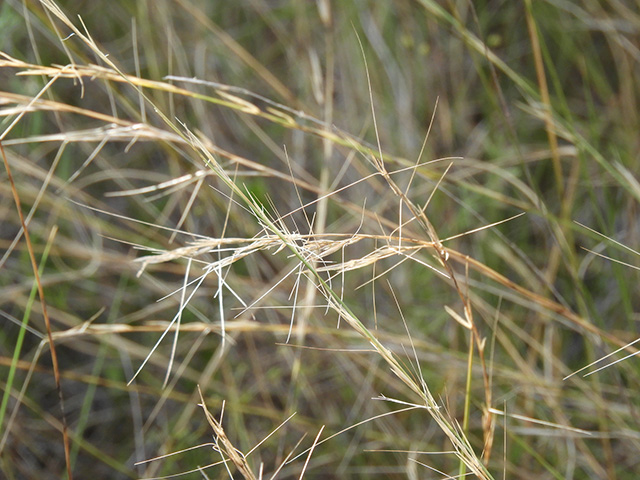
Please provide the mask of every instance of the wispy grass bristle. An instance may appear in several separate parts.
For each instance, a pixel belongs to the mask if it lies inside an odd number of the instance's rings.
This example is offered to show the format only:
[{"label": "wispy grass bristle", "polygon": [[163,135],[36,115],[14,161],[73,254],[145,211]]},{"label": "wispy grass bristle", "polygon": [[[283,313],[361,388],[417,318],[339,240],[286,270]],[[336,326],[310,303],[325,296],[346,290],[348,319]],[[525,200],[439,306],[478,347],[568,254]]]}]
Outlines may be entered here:
[{"label": "wispy grass bristle", "polygon": [[1,331],[0,478],[423,478],[630,478],[638,463],[638,275],[640,172],[638,54],[640,16],[621,1],[476,3],[403,0],[392,2],[208,2],[196,0],[97,3],[6,0],[0,7],[0,137],[4,168],[0,174],[0,305]]}]

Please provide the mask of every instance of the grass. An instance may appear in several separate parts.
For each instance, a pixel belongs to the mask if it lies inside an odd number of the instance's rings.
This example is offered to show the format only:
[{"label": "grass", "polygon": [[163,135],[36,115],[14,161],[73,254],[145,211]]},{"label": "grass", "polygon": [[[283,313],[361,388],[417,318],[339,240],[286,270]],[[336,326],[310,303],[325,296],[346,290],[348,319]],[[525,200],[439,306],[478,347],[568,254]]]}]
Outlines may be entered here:
[{"label": "grass", "polygon": [[111,2],[108,7],[72,2],[6,0],[0,7],[0,140],[4,150],[0,210],[1,409],[0,470],[5,478],[419,478],[633,478],[638,462],[637,340],[638,170],[638,14],[621,2],[326,2]]}]

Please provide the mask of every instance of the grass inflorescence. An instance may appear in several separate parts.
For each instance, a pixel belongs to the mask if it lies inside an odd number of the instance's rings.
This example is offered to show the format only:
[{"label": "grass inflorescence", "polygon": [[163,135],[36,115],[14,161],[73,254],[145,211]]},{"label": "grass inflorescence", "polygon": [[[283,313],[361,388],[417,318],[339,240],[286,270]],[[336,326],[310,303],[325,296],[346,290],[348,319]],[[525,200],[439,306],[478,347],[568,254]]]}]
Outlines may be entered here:
[{"label": "grass inflorescence", "polygon": [[6,0],[0,7],[0,140],[4,167],[0,183],[0,292],[1,338],[0,471],[3,478],[481,478],[633,478],[639,444],[637,344],[638,166],[638,88],[640,15],[622,2],[436,2],[425,0],[386,2],[206,2],[193,0],[92,3]]}]

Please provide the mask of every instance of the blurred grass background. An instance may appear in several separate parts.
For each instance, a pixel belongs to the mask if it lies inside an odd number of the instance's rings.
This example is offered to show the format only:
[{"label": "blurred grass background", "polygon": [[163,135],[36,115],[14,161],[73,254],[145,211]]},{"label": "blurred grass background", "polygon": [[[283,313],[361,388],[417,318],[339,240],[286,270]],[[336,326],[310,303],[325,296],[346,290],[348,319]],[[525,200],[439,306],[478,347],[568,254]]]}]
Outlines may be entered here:
[{"label": "blurred grass background", "polygon": [[[204,278],[184,310],[171,375],[163,387],[175,333],[168,334],[132,383],[128,384],[181,306],[179,291],[186,278],[197,283],[209,264],[238,252],[238,244],[148,265],[140,275],[136,258],[191,245],[195,240],[260,237],[263,228],[183,137],[185,128],[197,135],[236,184],[259,200],[275,219],[317,199],[324,198],[281,222],[290,232],[371,236],[322,260],[339,263],[362,258],[398,238],[397,226],[412,215],[380,176],[365,178],[375,172],[370,160],[381,144],[387,170],[412,200],[422,207],[442,240],[526,212],[524,217],[445,242],[477,325],[476,339],[444,309],[461,312],[464,306],[456,287],[429,267],[440,267],[432,251],[390,256],[333,278],[333,287],[379,340],[422,377],[437,400],[462,425],[467,400],[470,416],[463,432],[494,478],[635,478],[640,444],[637,359],[631,358],[593,375],[562,378],[638,338],[637,254],[640,240],[638,222],[640,9],[633,1],[304,1],[30,1],[5,0],[0,6],[0,130],[38,262],[58,352],[75,478],[150,478],[190,471],[221,460],[209,446],[138,465],[134,463],[211,441],[212,430],[198,404],[196,385],[200,385],[209,410],[219,417],[225,401],[223,426],[234,445],[245,454],[295,411],[296,415],[246,458],[255,475],[269,479],[290,452],[302,453],[324,425],[321,439],[399,406],[374,397],[417,400],[361,336],[324,306],[326,301],[287,250],[261,250],[223,268],[222,308],[217,270]],[[65,475],[61,419],[44,324],[29,258],[5,168],[0,183],[0,383],[4,391],[0,467],[3,478],[59,478]],[[449,441],[425,410],[415,409],[364,423],[315,447],[303,478],[444,478],[462,473]],[[218,465],[180,478],[241,478]],[[98,46],[93,50],[55,14],[55,5]],[[285,465],[275,478],[299,478],[303,457]],[[403,237],[429,241],[415,221],[402,227]],[[483,364],[476,351],[469,367],[469,344],[486,339]],[[225,318],[226,340],[221,342],[221,318]],[[606,361],[635,352],[633,346]],[[128,84],[112,69],[130,75]]]}]

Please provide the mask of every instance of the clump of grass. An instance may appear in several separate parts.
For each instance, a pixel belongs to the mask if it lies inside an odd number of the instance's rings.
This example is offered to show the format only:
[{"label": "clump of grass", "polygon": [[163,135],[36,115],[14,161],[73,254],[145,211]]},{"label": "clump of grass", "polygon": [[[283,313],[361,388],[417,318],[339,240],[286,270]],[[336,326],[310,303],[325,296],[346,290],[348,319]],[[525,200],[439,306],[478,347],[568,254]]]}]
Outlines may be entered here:
[{"label": "clump of grass", "polygon": [[[0,263],[4,396],[1,412],[0,468],[6,478],[59,475],[146,478],[201,476],[257,478],[420,478],[424,473],[483,478],[622,478],[636,466],[637,410],[633,386],[638,377],[633,356],[589,376],[601,363],[635,354],[637,307],[633,290],[637,247],[637,86],[633,81],[637,16],[618,3],[579,2],[570,6],[539,2],[480,7],[406,1],[365,5],[355,2],[227,3],[113,3],[109,10],[77,11],[50,0],[25,6],[9,0],[1,8],[7,32],[0,45],[1,140],[15,182],[0,181],[3,253]],[[28,247],[16,206],[21,207],[32,247]],[[54,345],[59,367],[53,369],[48,355]],[[58,410],[56,389],[64,397],[64,415]]]}]

